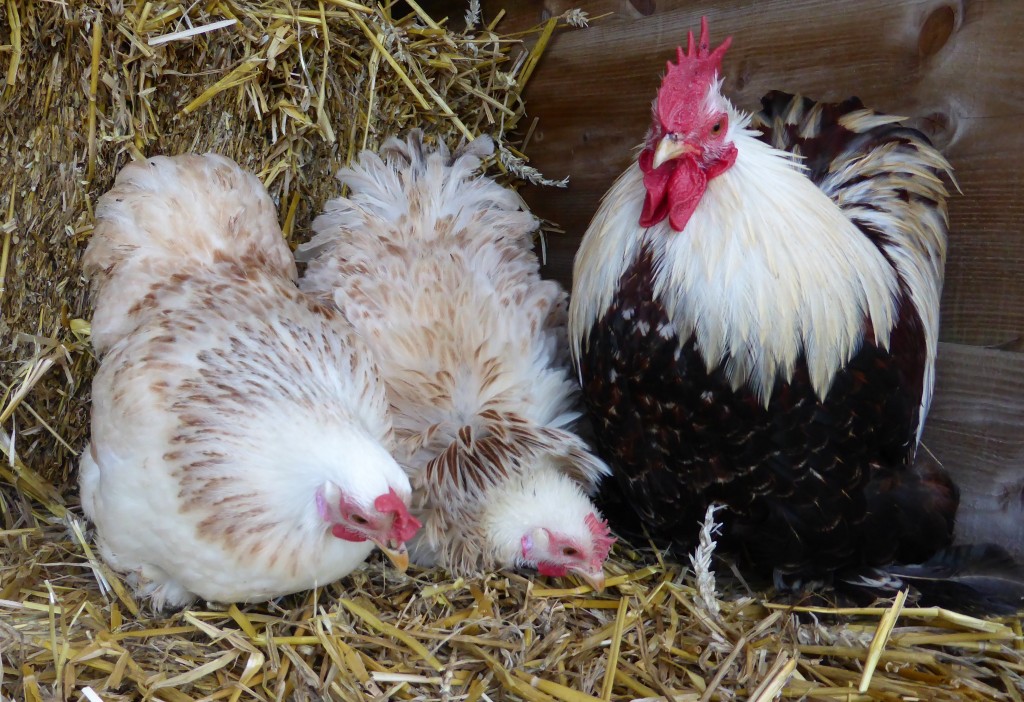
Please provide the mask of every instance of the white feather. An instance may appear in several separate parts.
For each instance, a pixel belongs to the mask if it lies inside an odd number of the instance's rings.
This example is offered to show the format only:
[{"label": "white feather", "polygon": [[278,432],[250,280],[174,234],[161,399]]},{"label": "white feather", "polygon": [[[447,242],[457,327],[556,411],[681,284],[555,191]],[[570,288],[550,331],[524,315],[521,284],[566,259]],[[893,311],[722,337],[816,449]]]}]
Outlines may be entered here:
[{"label": "white feather", "polygon": [[[732,136],[739,152],[735,165],[711,182],[683,232],[672,232],[667,220],[645,231],[638,228],[643,175],[634,163],[607,195],[578,254],[575,272],[577,292],[569,313],[577,359],[591,326],[609,304],[622,275],[643,244],[651,247],[656,264],[654,293],[664,304],[682,343],[695,333],[698,346],[710,372],[728,356],[727,374],[734,388],[749,386],[766,404],[777,377],[789,378],[801,353],[805,352],[814,389],[823,398],[835,373],[860,348],[864,316],[875,319],[878,342],[885,347],[895,316],[896,275],[881,254],[819,188],[803,175],[790,157],[761,143],[746,129],[735,129]],[[631,199],[633,207],[614,206]]]}]

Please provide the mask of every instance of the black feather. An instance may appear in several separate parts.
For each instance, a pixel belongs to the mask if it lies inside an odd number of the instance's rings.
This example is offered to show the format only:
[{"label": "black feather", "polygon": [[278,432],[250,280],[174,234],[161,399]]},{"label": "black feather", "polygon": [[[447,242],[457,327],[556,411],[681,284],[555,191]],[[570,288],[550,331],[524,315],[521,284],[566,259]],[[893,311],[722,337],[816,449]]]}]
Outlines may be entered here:
[{"label": "black feather", "polygon": [[886,572],[902,579],[919,591],[922,605],[943,607],[986,614],[1013,614],[1024,609],[1024,568],[1003,547],[993,544],[971,544],[950,547],[940,551],[922,564],[886,567]]},{"label": "black feather", "polygon": [[949,547],[941,550],[923,563],[907,565],[895,564],[880,568],[852,569],[837,575],[834,582],[837,595],[850,598],[860,606],[866,606],[871,600],[894,597],[901,590],[910,590],[909,601],[918,606],[939,607],[980,616],[1011,615],[1024,610],[1024,565],[1019,564],[1003,547],[992,544],[969,544]]}]

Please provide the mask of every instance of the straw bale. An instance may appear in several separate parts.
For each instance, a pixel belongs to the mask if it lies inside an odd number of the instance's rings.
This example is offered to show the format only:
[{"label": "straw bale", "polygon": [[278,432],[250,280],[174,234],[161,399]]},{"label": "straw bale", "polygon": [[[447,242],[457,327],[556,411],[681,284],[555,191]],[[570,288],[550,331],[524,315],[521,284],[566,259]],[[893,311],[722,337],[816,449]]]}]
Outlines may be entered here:
[{"label": "straw bale", "polygon": [[[162,153],[218,151],[259,175],[279,205],[283,230],[293,245],[308,235],[308,224],[327,198],[338,194],[333,173],[363,148],[376,148],[383,139],[417,126],[454,147],[460,140],[487,133],[499,140],[502,171],[513,170],[509,181],[544,179],[527,166],[519,148],[524,136],[510,136],[526,111],[519,95],[539,54],[522,50],[522,37],[504,37],[475,20],[471,28],[462,17],[442,26],[414,3],[378,6],[345,0],[181,3],[113,0],[110,4],[8,0],[0,17],[0,75],[6,76],[0,110],[0,340],[1,424],[12,434],[18,458],[60,489],[67,484],[88,429],[87,392],[93,366],[86,341],[88,307],[78,261],[92,228],[92,206],[127,160]],[[526,35],[548,34],[579,16],[556,17]],[[49,372],[29,375],[42,358],[49,358]],[[33,384],[26,398],[16,391]]]},{"label": "straw bale", "polygon": [[662,699],[684,702],[743,699],[882,700],[1023,700],[1024,644],[1021,619],[982,620],[937,609],[917,609],[899,600],[872,608],[798,607],[767,602],[715,563],[713,513],[692,558],[616,545],[609,564],[608,590],[598,596],[585,586],[504,572],[451,580],[443,572],[415,570],[399,576],[377,557],[338,583],[264,604],[225,608],[202,603],[172,615],[154,615],[95,555],[74,494],[74,463],[87,435],[89,381],[95,364],[88,346],[88,302],[77,262],[92,229],[92,206],[125,161],[153,154],[213,150],[227,154],[260,176],[278,202],[283,229],[293,245],[308,236],[308,221],[336,191],[331,174],[360,150],[416,125],[453,146],[465,136],[489,133],[503,146],[493,170],[512,184],[544,180],[524,159],[532,126],[519,93],[540,64],[546,41],[567,25],[586,24],[579,11],[552,18],[525,35],[503,36],[496,18],[480,18],[470,2],[466,18],[432,18],[427,4],[372,5],[354,0],[211,0],[195,3],[114,0],[101,6],[58,0],[5,0],[0,16],[0,329],[0,664],[0,700],[400,700],[573,702]]}]

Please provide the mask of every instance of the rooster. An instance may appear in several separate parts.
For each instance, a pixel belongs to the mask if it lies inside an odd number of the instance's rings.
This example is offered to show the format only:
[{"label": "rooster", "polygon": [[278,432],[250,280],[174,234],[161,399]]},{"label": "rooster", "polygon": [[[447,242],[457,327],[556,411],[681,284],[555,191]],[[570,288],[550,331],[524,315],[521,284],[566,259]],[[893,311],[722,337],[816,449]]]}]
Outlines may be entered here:
[{"label": "rooster", "polygon": [[917,450],[933,391],[947,229],[945,176],[952,178],[951,167],[921,133],[864,107],[856,98],[832,105],[774,91],[763,99],[763,111],[753,116],[737,110],[722,93],[721,62],[731,39],[711,51],[706,18],[696,47],[693,35],[668,68],[654,104],[651,126],[639,156],[607,192],[577,252],[569,317],[571,347],[601,455],[610,463],[626,514],[656,538],[689,547],[709,503],[723,504],[724,540],[756,570],[774,573],[780,586],[830,579],[836,572],[924,561],[951,543],[959,492],[946,472]]},{"label": "rooster", "polygon": [[607,526],[588,496],[607,468],[572,430],[581,403],[566,351],[566,294],[555,282],[541,280],[531,236],[537,225],[516,194],[475,171],[494,148],[490,139],[482,136],[451,157],[443,145],[428,151],[418,130],[404,140],[392,138],[378,154],[365,150],[357,165],[338,174],[350,195],[332,201],[314,223],[317,236],[297,253],[310,263],[300,283],[303,290],[338,305],[373,350],[388,391],[398,442],[396,456],[412,477],[415,511],[425,525],[409,551],[419,565],[440,565],[457,574],[523,566],[549,576],[579,575],[598,590],[604,585],[603,565],[612,542]]},{"label": "rooster", "polygon": [[197,597],[220,602],[263,600],[335,581],[363,563],[376,543],[403,569],[408,564],[407,542],[419,526],[406,507],[412,492],[407,477],[389,453],[394,435],[374,364],[342,316],[299,292],[294,261],[278,226],[274,205],[260,182],[223,156],[186,155],[131,163],[121,171],[112,190],[98,200],[96,229],[84,255],[84,271],[92,281],[95,307],[91,338],[102,361],[92,387],[92,437],[80,464],[81,501],[86,516],[94,522],[100,555],[158,609],[183,606]]}]

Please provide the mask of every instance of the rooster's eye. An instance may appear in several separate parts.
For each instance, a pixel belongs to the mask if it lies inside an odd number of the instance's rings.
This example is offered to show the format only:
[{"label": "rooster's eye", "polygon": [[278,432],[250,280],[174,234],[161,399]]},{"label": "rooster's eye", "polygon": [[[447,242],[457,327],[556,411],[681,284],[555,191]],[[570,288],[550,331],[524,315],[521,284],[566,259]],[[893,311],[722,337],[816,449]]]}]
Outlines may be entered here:
[{"label": "rooster's eye", "polygon": [[571,547],[565,547],[562,551],[563,555],[569,557],[573,557],[578,555],[578,549]]},{"label": "rooster's eye", "polygon": [[351,519],[355,524],[362,525],[366,525],[369,521],[361,515],[357,514],[352,514]]},{"label": "rooster's eye", "polygon": [[722,129],[723,125],[721,121],[718,121],[712,126],[711,131],[712,134],[716,135],[720,133]]}]

